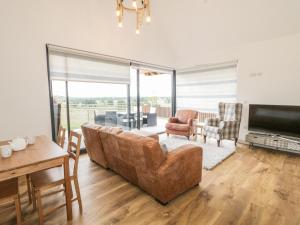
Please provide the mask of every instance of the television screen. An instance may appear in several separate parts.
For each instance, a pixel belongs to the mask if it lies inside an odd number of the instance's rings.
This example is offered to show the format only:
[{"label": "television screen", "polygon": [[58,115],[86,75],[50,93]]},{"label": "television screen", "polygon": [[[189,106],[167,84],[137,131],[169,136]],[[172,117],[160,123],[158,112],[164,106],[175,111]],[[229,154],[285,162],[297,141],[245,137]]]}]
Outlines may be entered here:
[{"label": "television screen", "polygon": [[261,105],[249,104],[249,120],[248,127],[249,131],[265,132],[275,134],[287,135],[288,136],[300,137],[300,106],[273,105]]}]

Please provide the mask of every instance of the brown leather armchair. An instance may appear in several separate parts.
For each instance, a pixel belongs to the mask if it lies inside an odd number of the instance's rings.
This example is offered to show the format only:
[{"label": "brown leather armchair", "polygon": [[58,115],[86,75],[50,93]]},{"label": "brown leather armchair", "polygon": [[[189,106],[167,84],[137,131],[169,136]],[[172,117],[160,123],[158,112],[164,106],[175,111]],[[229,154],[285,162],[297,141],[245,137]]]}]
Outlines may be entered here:
[{"label": "brown leather armchair", "polygon": [[193,110],[178,110],[175,117],[171,117],[166,125],[166,132],[169,137],[169,134],[179,135],[186,136],[189,140],[189,137],[195,133],[194,130],[194,120],[197,119],[198,113],[197,111]]}]

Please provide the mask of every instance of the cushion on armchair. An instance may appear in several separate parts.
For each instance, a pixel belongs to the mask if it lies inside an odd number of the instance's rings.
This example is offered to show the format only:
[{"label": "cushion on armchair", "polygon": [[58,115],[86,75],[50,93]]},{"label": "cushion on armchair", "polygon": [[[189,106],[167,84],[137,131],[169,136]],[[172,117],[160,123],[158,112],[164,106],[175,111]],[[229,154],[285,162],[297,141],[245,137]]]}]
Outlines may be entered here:
[{"label": "cushion on armchair", "polygon": [[169,118],[168,122],[171,123],[178,123],[178,121],[179,123],[178,118],[174,117],[170,117],[172,118]]},{"label": "cushion on armchair", "polygon": [[236,104],[227,104],[227,106],[225,108],[224,117],[224,121],[235,121],[236,119],[236,111],[235,113]]},{"label": "cushion on armchair", "polygon": [[190,128],[189,124],[185,124],[171,123],[167,123],[166,126],[167,129],[171,130],[184,131],[188,131]]}]

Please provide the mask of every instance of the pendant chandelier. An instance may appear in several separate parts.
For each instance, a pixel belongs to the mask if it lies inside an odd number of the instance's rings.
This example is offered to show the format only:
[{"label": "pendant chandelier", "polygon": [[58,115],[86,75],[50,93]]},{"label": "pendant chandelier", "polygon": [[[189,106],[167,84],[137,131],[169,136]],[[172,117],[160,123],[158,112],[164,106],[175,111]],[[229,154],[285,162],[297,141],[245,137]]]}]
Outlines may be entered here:
[{"label": "pendant chandelier", "polygon": [[132,12],[136,14],[136,34],[139,34],[140,32],[140,28],[144,20],[145,21],[148,23],[152,22],[151,21],[150,12],[150,0],[130,0],[131,2],[131,6],[126,5],[124,0],[117,0],[117,4],[116,13],[118,20],[118,26],[121,27],[123,26],[123,21],[124,11]]}]

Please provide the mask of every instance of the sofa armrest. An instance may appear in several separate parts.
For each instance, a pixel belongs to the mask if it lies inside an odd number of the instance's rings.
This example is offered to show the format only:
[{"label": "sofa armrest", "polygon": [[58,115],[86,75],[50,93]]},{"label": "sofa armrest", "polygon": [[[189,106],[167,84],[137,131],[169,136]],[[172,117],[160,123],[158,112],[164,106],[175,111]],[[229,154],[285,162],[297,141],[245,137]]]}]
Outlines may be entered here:
[{"label": "sofa armrest", "polygon": [[202,172],[202,149],[201,147],[189,144],[180,147],[169,153],[168,152],[167,158],[160,166],[157,171],[156,177],[157,183],[156,192],[155,196],[161,203],[166,203],[178,196],[180,194],[199,184],[201,180]]},{"label": "sofa armrest", "polygon": [[194,119],[190,119],[192,118],[188,119],[188,121],[187,122],[190,127],[194,126],[193,125]]},{"label": "sofa armrest", "polygon": [[178,118],[174,117],[170,117],[168,120],[168,123],[178,123]]},{"label": "sofa armrest", "polygon": [[168,152],[167,158],[158,169],[157,174],[161,184],[160,186],[163,187],[162,193],[163,195],[164,189],[167,193],[167,190],[174,189],[174,192],[180,192],[192,187],[200,182],[202,173],[202,148],[191,144],[187,144],[189,145],[184,145],[180,147],[169,153]]}]

